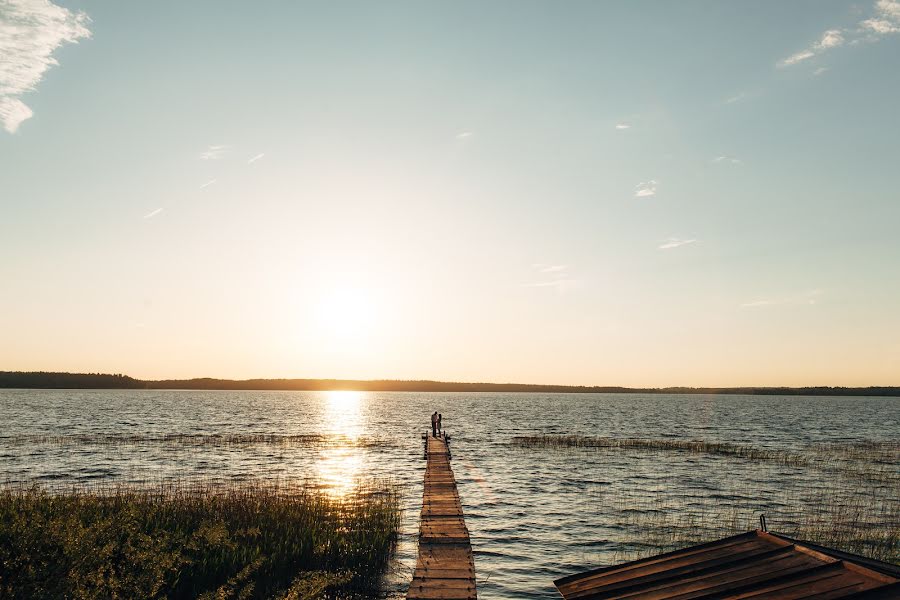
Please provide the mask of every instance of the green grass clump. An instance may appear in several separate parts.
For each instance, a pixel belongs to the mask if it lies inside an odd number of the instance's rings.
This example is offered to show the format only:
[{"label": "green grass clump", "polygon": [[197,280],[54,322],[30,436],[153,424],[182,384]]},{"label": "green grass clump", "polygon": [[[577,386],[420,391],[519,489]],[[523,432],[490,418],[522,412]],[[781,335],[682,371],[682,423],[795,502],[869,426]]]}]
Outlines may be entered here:
[{"label": "green grass clump", "polygon": [[359,489],[341,499],[304,485],[251,482],[224,486],[207,483],[180,483],[147,487],[77,488],[65,491],[49,491],[40,487],[0,489],[0,597],[37,599],[52,598],[200,598],[205,599],[252,598],[304,599],[376,591],[394,548],[400,522],[399,493],[391,484]]}]

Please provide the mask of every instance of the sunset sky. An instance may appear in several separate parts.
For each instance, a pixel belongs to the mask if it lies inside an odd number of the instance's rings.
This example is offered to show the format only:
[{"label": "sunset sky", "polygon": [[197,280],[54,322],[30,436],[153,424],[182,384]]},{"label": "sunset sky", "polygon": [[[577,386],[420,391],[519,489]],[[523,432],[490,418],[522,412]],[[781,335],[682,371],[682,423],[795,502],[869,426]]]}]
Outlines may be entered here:
[{"label": "sunset sky", "polygon": [[900,1],[640,2],[135,2],[0,0],[0,370],[116,371],[143,378],[260,377],[386,378],[609,385],[900,385]]}]

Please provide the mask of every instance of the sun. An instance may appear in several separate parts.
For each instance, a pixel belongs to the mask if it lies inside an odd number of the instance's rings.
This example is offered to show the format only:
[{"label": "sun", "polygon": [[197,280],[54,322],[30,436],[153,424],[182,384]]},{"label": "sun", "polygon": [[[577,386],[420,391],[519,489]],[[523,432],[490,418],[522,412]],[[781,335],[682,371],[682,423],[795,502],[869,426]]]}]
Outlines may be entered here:
[{"label": "sun", "polygon": [[351,341],[358,340],[367,336],[375,325],[376,315],[374,303],[370,295],[361,289],[346,287],[332,290],[321,296],[316,313],[316,321],[319,329],[324,336],[335,341]]}]

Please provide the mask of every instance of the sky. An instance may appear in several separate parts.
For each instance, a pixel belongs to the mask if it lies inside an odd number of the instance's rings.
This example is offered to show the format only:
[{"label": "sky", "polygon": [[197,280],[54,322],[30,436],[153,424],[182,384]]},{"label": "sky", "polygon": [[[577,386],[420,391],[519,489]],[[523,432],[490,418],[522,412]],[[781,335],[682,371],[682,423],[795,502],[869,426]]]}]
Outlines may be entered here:
[{"label": "sky", "polygon": [[133,2],[0,0],[0,370],[115,372],[142,378],[251,377],[374,378],[644,386],[831,385],[900,385],[900,1],[685,2],[253,2]]}]

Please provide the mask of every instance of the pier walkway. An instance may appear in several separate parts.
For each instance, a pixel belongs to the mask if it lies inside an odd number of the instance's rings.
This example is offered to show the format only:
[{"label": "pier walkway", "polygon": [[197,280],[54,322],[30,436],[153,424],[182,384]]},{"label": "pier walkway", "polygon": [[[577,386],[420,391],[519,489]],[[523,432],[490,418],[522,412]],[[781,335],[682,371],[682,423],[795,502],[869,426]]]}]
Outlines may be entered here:
[{"label": "pier walkway", "polygon": [[424,480],[423,504],[421,514],[417,565],[407,595],[408,600],[477,600],[473,557],[470,540],[450,463],[450,451],[445,436],[435,437],[425,434],[425,455],[427,462]]}]

